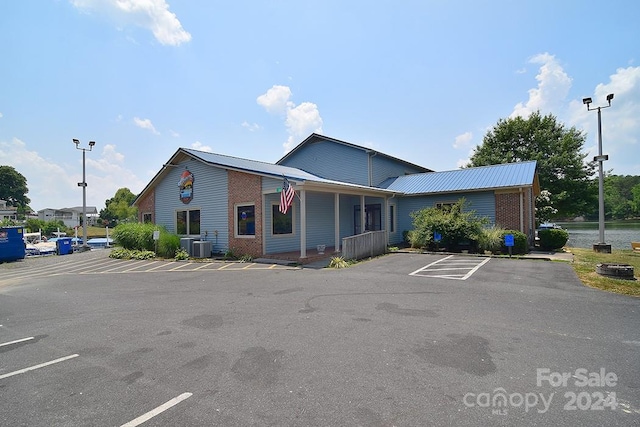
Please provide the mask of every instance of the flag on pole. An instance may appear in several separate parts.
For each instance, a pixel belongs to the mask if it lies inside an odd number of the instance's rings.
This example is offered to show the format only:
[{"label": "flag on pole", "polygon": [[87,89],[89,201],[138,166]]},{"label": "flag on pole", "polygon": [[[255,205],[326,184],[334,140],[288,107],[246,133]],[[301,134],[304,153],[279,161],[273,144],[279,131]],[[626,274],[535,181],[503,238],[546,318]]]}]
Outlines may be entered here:
[{"label": "flag on pole", "polygon": [[281,213],[286,214],[294,199],[295,195],[295,191],[288,181],[285,176],[281,192],[279,210]]}]

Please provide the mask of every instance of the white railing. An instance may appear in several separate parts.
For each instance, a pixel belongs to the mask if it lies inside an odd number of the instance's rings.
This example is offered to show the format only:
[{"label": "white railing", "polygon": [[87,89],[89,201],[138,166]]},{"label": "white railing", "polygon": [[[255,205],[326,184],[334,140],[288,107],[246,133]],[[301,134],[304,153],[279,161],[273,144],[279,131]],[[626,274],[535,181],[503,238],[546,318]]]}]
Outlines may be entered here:
[{"label": "white railing", "polygon": [[347,237],[342,239],[342,257],[345,259],[359,259],[376,256],[386,252],[386,231],[382,230],[383,231],[374,231]]}]

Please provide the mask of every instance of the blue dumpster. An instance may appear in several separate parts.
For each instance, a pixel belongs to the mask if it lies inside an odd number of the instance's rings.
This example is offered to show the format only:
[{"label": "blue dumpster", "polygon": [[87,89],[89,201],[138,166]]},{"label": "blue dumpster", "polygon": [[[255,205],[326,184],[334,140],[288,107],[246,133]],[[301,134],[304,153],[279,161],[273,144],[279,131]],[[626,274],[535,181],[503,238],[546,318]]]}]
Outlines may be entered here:
[{"label": "blue dumpster", "polygon": [[19,226],[13,227],[0,227],[0,262],[13,261],[25,258],[26,246],[24,239],[23,227]]},{"label": "blue dumpster", "polygon": [[72,238],[68,237],[64,237],[66,238],[58,238],[56,241],[56,253],[59,255],[65,255],[73,253],[72,240]]}]

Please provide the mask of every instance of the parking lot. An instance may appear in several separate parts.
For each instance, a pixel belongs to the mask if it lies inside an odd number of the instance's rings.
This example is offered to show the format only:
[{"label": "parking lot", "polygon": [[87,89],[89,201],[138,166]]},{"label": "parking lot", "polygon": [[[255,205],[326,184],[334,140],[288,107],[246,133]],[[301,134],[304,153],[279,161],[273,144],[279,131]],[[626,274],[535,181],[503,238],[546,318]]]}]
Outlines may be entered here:
[{"label": "parking lot", "polygon": [[[54,426],[99,425],[219,426],[396,425],[632,425],[640,419],[639,300],[585,288],[577,280],[569,265],[560,263],[437,255],[393,254],[341,270],[294,268],[275,264],[132,261],[113,260],[98,252],[0,265],[0,425]],[[618,381],[583,387],[576,382],[577,368],[594,375],[603,371],[615,374]],[[540,376],[540,372],[570,373],[567,385],[556,385]],[[617,407],[596,405],[600,393]],[[504,389],[506,405],[491,403]]]}]

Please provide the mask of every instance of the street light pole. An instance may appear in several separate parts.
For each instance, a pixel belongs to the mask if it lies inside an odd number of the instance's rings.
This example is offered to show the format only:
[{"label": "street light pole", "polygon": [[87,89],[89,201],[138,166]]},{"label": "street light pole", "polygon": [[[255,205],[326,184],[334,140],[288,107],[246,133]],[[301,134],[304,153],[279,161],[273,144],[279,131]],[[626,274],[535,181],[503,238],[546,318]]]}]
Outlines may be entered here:
[{"label": "street light pole", "polygon": [[609,94],[606,98],[608,105],[604,106],[600,106],[593,108],[589,108],[592,102],[592,98],[584,98],[583,102],[587,107],[587,111],[597,110],[598,130],[598,156],[594,157],[594,161],[598,161],[599,167],[599,239],[598,243],[593,245],[593,251],[598,252],[611,253],[611,245],[607,245],[605,242],[605,223],[604,200],[604,181],[603,162],[608,160],[608,155],[603,155],[602,150],[602,137],[601,114],[602,109],[610,107],[614,94]]},{"label": "street light pole", "polygon": [[83,167],[82,182],[77,184],[83,188],[83,214],[82,218],[83,232],[83,241],[82,250],[85,251],[90,249],[87,243],[87,228],[86,224],[87,220],[86,209],[86,189],[87,185],[86,180],[86,165],[85,161],[86,155],[86,151],[91,151],[95,144],[94,140],[89,142],[89,148],[85,148],[79,147],[80,141],[77,139],[73,139],[74,144],[76,145],[76,149],[82,150],[82,165]]}]

